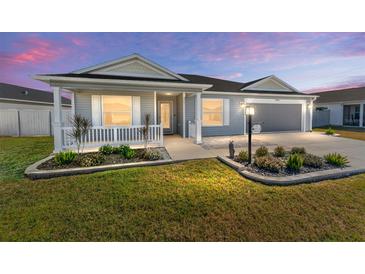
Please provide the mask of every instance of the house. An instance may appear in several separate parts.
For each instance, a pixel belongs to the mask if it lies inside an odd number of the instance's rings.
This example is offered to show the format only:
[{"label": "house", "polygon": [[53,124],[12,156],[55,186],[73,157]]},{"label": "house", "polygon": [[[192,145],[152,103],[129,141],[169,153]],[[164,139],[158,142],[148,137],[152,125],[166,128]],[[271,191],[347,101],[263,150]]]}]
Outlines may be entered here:
[{"label": "house", "polygon": [[313,94],[319,96],[315,103],[315,109],[318,111],[325,110],[329,110],[329,125],[345,126],[360,127],[365,127],[365,114],[364,110],[365,104],[365,87],[360,87],[358,88],[353,88],[337,90],[332,90]]},{"label": "house", "polygon": [[[0,83],[0,136],[23,136],[46,135],[52,135],[53,95],[51,92],[5,83]],[[63,117],[63,121],[67,120],[71,109],[71,100],[65,97],[62,98]]]},{"label": "house", "polygon": [[61,115],[60,96],[62,89],[71,92],[71,101],[73,112],[81,115],[90,119],[93,126],[88,135],[85,146],[98,146],[106,143],[115,144],[126,143],[135,144],[142,143],[141,135],[139,129],[144,123],[145,114],[151,114],[152,124],[150,131],[150,142],[163,145],[163,136],[167,134],[178,134],[183,138],[192,137],[198,145],[203,142],[203,137],[212,136],[246,134],[246,117],[242,108],[248,105],[253,105],[257,111],[253,118],[253,122],[261,125],[262,132],[311,131],[312,104],[316,96],[301,93],[287,83],[275,76],[269,76],[246,83],[235,82],[198,75],[176,73],[137,54],[134,54],[123,58],[74,71],[70,73],[36,75],[34,79],[49,83],[53,90],[54,95],[55,121],[55,152],[73,146],[73,142],[69,137],[70,128],[61,127],[60,120]]}]

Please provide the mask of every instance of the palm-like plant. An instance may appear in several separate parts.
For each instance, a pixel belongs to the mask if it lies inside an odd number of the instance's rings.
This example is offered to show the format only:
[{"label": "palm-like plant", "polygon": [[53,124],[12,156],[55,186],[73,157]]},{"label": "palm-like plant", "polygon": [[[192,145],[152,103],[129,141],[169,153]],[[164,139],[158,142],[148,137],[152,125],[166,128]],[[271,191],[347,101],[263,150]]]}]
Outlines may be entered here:
[{"label": "palm-like plant", "polygon": [[72,127],[72,131],[69,134],[70,137],[74,138],[75,141],[77,146],[77,152],[80,153],[80,149],[82,144],[82,151],[83,151],[85,143],[85,139],[88,132],[92,125],[90,120],[78,114],[76,114],[71,120]]},{"label": "palm-like plant", "polygon": [[144,149],[146,150],[148,146],[149,136],[149,129],[151,122],[151,116],[150,114],[146,114],[144,120],[144,127],[140,129],[140,131],[142,135],[144,142]]}]

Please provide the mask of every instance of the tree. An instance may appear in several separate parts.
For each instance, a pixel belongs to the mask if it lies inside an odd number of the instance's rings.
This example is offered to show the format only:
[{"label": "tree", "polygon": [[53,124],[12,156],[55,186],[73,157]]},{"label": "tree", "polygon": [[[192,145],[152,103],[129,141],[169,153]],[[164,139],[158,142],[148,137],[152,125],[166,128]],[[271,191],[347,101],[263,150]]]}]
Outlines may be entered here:
[{"label": "tree", "polygon": [[83,153],[85,143],[85,139],[91,126],[92,126],[91,121],[86,118],[85,118],[78,114],[77,114],[71,119],[72,131],[69,135],[71,137],[75,140],[77,147],[77,151],[79,155],[80,152],[80,148],[82,144],[82,151]]}]

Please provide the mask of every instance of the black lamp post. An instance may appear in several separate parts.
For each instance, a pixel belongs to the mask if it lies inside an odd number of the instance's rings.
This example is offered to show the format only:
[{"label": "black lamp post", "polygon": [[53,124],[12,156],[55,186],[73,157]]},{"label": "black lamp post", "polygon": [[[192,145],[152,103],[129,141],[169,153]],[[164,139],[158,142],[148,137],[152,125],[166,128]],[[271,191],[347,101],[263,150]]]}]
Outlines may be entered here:
[{"label": "black lamp post", "polygon": [[250,106],[246,106],[245,111],[245,113],[248,117],[248,163],[251,164],[252,160],[252,117],[254,114],[254,107]]}]

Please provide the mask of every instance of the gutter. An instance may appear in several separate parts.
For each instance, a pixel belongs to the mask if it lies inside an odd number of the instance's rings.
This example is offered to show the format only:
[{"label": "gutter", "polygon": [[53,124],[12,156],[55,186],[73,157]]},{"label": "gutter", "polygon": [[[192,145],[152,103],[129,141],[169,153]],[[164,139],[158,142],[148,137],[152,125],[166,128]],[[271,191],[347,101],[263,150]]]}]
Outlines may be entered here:
[{"label": "gutter", "polygon": [[[53,106],[53,102],[48,102],[36,101],[26,100],[16,99],[4,98],[0,98],[0,100],[13,102],[30,103],[38,104],[47,105]],[[73,105],[69,104],[62,104],[62,106],[66,107],[70,107]]]},{"label": "gutter", "polygon": [[95,79],[79,78],[75,77],[72,78],[68,77],[36,75],[32,77],[33,79],[48,83],[48,84],[52,85],[52,81],[56,82],[75,83],[103,84],[115,84],[137,86],[159,87],[163,87],[194,88],[198,88],[204,90],[212,87],[212,85],[208,84],[181,83],[161,82],[144,81],[128,80],[106,79]]},{"label": "gutter", "polygon": [[258,93],[253,93],[235,92],[231,92],[213,91],[203,91],[203,94],[212,94],[231,95],[235,95],[248,96],[246,95],[260,96],[264,97],[266,96],[285,97],[293,97],[295,98],[302,97],[309,98],[307,97],[313,98],[317,98],[320,96],[309,95],[303,94],[280,94],[270,93],[266,94]]}]

